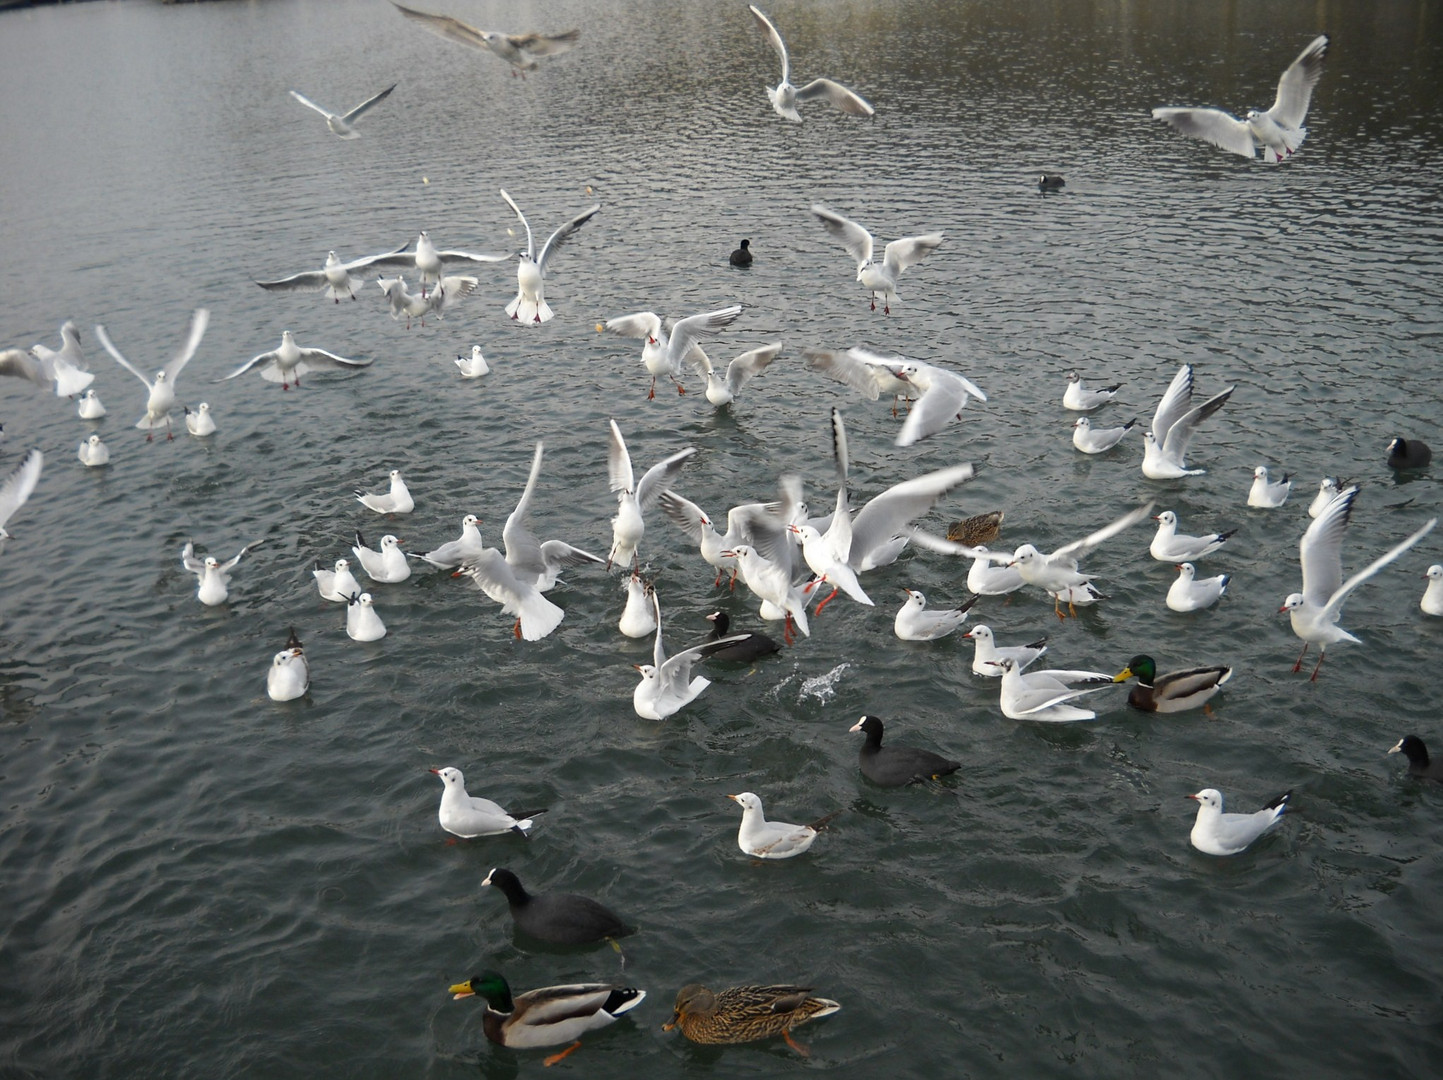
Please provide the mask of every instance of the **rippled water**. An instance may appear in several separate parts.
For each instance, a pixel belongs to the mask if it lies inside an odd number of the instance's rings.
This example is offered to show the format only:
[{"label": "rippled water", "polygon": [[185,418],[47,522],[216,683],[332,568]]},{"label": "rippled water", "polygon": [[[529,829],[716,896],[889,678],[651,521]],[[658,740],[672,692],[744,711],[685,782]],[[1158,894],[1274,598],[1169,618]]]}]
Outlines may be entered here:
[{"label": "rippled water", "polygon": [[[877,104],[871,123],[807,106],[801,126],[772,115],[761,91],[776,65],[742,5],[608,3],[434,5],[483,27],[583,30],[582,47],[529,78],[420,32],[381,3],[87,4],[0,15],[0,238],[9,257],[2,344],[28,346],[75,317],[108,408],[109,470],[82,469],[73,406],[0,379],[1,470],[40,445],[47,469],[0,562],[0,898],[0,1072],[7,1076],[508,1075],[540,1064],[485,1043],[475,1002],[452,1003],[446,985],[495,965],[518,986],[621,977],[650,991],[645,1004],[558,1069],[580,1075],[1087,1075],[1430,1075],[1440,1039],[1439,800],[1383,752],[1409,730],[1443,745],[1429,676],[1443,636],[1415,607],[1436,535],[1351,597],[1343,620],[1365,643],[1336,649],[1315,685],[1289,672],[1298,644],[1275,608],[1295,587],[1303,508],[1325,472],[1363,481],[1344,558],[1355,569],[1438,511],[1433,477],[1402,483],[1381,465],[1390,433],[1438,437],[1441,35],[1429,4],[782,3],[773,9],[801,78],[832,74]],[[890,633],[901,585],[960,600],[965,565],[916,554],[866,579],[876,611],[838,601],[816,620],[815,636],[751,671],[725,670],[697,703],[663,724],[637,720],[629,696],[649,644],[620,638],[616,579],[580,570],[553,594],[567,618],[548,640],[520,644],[496,608],[441,574],[372,588],[391,635],[368,647],[347,640],[340,608],[317,600],[309,567],[345,554],[355,527],[430,548],[474,511],[494,539],[525,481],[536,437],[548,447],[534,514],[542,534],[607,547],[606,419],[616,416],[641,467],[686,444],[702,451],[677,486],[710,511],[771,494],[783,468],[830,488],[827,412],[847,411],[857,503],[905,477],[967,459],[980,469],[928,521],[1005,508],[1004,544],[1061,545],[1148,497],[1178,511],[1186,527],[1240,529],[1206,569],[1235,575],[1221,607],[1180,617],[1161,603],[1172,570],[1148,558],[1140,527],[1089,560],[1111,600],[1062,625],[1028,592],[975,609],[1008,642],[1050,633],[1055,664],[1113,670],[1145,648],[1165,667],[1225,661],[1238,671],[1211,716],[1144,717],[1109,691],[1096,723],[1056,727],[1005,721],[962,640],[909,645]],[[604,209],[557,257],[546,290],[558,318],[534,330],[507,323],[512,268],[482,268],[480,290],[443,323],[409,331],[387,318],[377,289],[353,305],[261,292],[249,282],[396,246],[424,227],[444,246],[514,250],[507,187],[543,234],[597,199]],[[1201,392],[1239,387],[1193,450],[1206,474],[1179,484],[1144,481],[1138,443],[1086,460],[1072,449],[1060,399],[1067,368],[1126,386],[1106,418],[1147,417],[1180,362],[1195,363]],[[748,308],[713,350],[724,357],[780,336],[787,352],[730,414],[648,385],[631,342],[593,332],[596,321],[642,308],[680,315],[735,301]],[[958,366],[992,395],[944,435],[902,451],[891,414],[801,370],[801,347],[861,344]],[[1182,139],[1147,119],[1154,104],[1268,105],[1280,70],[1321,29],[1335,36],[1301,155],[1269,169]],[[677,987],[696,981],[811,981],[844,1010],[804,1031],[808,1060],[779,1043],[718,1051],[660,1032]],[[541,951],[513,937],[502,899],[478,883],[497,864],[532,884],[598,895],[642,927],[625,951]],[[182,401],[212,403],[220,434],[148,444],[131,428],[143,391],[97,347],[96,322],[140,365],[163,363],[202,304],[212,326],[179,383]],[[805,211],[816,200],[859,219],[884,239],[940,228],[946,245],[904,278],[892,317],[869,313],[846,256]],[[750,599],[721,593],[675,529],[656,517],[644,543],[674,646],[701,636],[717,602],[755,626]],[[859,778],[849,726],[864,711],[887,718],[889,735],[961,757],[964,772],[936,790],[880,791]],[[1228,861],[1190,850],[1191,792],[1206,785],[1247,807],[1292,787],[1294,811],[1275,835]],[[448,764],[507,806],[550,806],[531,838],[445,843],[430,767]],[[736,852],[733,792],[746,788],[784,820],[848,809],[806,858],[755,866]],[[290,328],[301,341],[376,363],[287,393],[254,377],[211,384]],[[222,558],[257,538],[222,609],[200,607],[177,555],[188,538]],[[313,662],[312,693],[285,706],[264,697],[264,670],[294,624]],[[346,109],[395,80],[399,89],[343,143],[284,91]],[[388,525],[351,499],[403,469],[417,513]],[[1252,466],[1294,471],[1298,495],[1275,513],[1244,508]],[[479,342],[496,372],[462,383],[450,359]],[[758,256],[748,274],[725,266],[742,235]],[[1039,197],[1036,172],[1065,174],[1065,192]]]}]

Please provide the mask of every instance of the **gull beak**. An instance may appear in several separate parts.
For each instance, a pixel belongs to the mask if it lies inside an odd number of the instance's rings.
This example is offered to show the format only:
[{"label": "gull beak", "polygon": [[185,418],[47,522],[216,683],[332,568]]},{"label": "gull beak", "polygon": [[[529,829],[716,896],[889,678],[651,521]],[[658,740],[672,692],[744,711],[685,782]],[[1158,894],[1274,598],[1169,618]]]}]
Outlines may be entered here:
[{"label": "gull beak", "polygon": [[1197,801],[1197,794],[1189,794],[1184,796],[1187,799]]},{"label": "gull beak", "polygon": [[736,801],[738,796],[731,794],[727,794],[726,797],[731,800]]},{"label": "gull beak", "polygon": [[427,771],[432,774],[439,775],[440,769],[432,768]]},{"label": "gull beak", "polygon": [[1289,610],[1285,604],[1278,609],[1278,613],[1285,613]]}]

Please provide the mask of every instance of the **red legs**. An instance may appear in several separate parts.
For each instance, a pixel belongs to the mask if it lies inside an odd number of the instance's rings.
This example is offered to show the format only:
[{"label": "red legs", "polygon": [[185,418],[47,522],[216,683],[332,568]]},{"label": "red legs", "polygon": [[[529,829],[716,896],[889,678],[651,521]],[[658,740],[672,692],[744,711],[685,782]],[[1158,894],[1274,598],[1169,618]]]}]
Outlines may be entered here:
[{"label": "red legs", "polygon": [[542,321],[539,316],[539,309],[538,312],[534,317],[534,323],[539,325]]},{"label": "red legs", "polygon": [[832,592],[816,606],[813,613],[814,617],[819,617],[825,607],[839,592],[839,588],[834,586]]},{"label": "red legs", "polygon": [[794,638],[792,630],[792,618],[789,612],[784,616],[784,643],[789,646],[794,643]]},{"label": "red legs", "polygon": [[788,1028],[782,1032],[786,1043],[802,1056],[806,1057],[810,1056],[809,1048],[795,1041],[792,1037]]},{"label": "red legs", "polygon": [[514,636],[519,641],[522,637],[521,622],[518,616],[515,622],[513,629]]},{"label": "red legs", "polygon": [[[1304,642],[1303,650],[1300,652],[1299,656],[1292,669],[1294,673],[1300,672],[1303,659],[1309,647],[1309,642]],[[1321,662],[1321,656],[1319,662]]]},{"label": "red legs", "polygon": [[542,1063],[548,1067],[557,1063],[581,1047],[581,1042],[578,1040],[566,1049],[555,1054],[547,1056]]},{"label": "red legs", "polygon": [[1316,681],[1319,669],[1323,660],[1325,653],[1324,649],[1320,647],[1319,657],[1317,662],[1310,677],[1310,681]]},{"label": "red legs", "polygon": [[655,394],[655,380],[656,382],[655,375],[652,380],[650,390],[648,396],[648,400],[654,400]]}]

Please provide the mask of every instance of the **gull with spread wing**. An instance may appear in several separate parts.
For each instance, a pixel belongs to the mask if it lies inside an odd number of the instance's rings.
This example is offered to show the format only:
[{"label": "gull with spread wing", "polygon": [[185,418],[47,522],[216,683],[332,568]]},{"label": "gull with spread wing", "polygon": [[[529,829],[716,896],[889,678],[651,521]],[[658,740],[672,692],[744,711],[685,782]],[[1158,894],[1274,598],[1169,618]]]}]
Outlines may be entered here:
[{"label": "gull with spread wing", "polygon": [[780,353],[782,346],[780,341],[743,352],[728,363],[723,373],[718,373],[714,368],[710,359],[698,344],[690,351],[689,358],[694,369],[706,382],[705,394],[710,403],[719,408],[733,403],[744,386],[773,362]]},{"label": "gull with spread wing", "polygon": [[263,541],[257,541],[245,546],[232,558],[223,563],[208,554],[203,560],[195,558],[193,542],[187,541],[183,548],[181,556],[183,567],[197,577],[198,586],[197,599],[205,606],[218,606],[228,599],[229,575],[247,552],[259,546]]},{"label": "gull with spread wing", "polygon": [[1059,619],[1065,618],[1060,609],[1060,593],[1068,592],[1070,614],[1076,615],[1075,604],[1070,591],[1075,587],[1085,586],[1091,582],[1093,576],[1080,572],[1077,561],[1112,537],[1148,517],[1154,504],[1150,502],[1123,515],[1108,525],[1081,539],[1065,545],[1048,554],[1043,553],[1030,543],[1019,546],[1011,557],[992,553],[987,557],[1016,568],[1026,583],[1038,586],[1053,595],[1055,613]]},{"label": "gull with spread wing", "polygon": [[735,635],[694,646],[668,657],[663,644],[659,598],[653,588],[651,598],[656,624],[652,665],[634,665],[641,678],[633,693],[634,711],[644,719],[663,720],[693,700],[710,684],[710,680],[700,676],[693,678],[691,672],[694,663],[722,647],[743,640],[746,635]]},{"label": "gull with spread wing", "polygon": [[512,34],[480,30],[452,17],[424,12],[392,3],[404,16],[417,22],[434,34],[467,47],[489,51],[511,64],[513,76],[538,69],[540,60],[560,55],[575,47],[580,35],[579,29],[549,35],[540,33]]},{"label": "gull with spread wing", "polygon": [[377,268],[415,269],[419,275],[423,298],[429,298],[430,285],[435,284],[444,289],[443,272],[444,268],[481,263],[492,263],[506,261],[511,256],[475,253],[457,250],[441,250],[436,248],[427,231],[422,230],[416,240],[414,252],[407,252],[404,246],[396,252],[372,258],[369,264]]},{"label": "gull with spread wing", "polygon": [[880,292],[884,300],[884,313],[890,313],[890,303],[897,300],[896,281],[907,268],[919,262],[938,248],[944,239],[943,234],[935,233],[898,239],[886,244],[881,264],[873,262],[874,238],[865,228],[819,204],[812,204],[811,211],[857,262],[857,279],[871,294],[871,309],[875,310],[875,297]]},{"label": "gull with spread wing", "polygon": [[391,86],[363,102],[344,114],[337,114],[315,103],[295,90],[289,90],[290,95],[302,104],[322,115],[330,132],[343,139],[353,139],[361,137],[353,126],[363,114],[390,95],[397,84]]},{"label": "gull with spread wing", "polygon": [[1143,474],[1150,479],[1174,479],[1202,473],[1206,470],[1188,468],[1186,461],[1187,446],[1196,428],[1225,404],[1235,388],[1230,386],[1198,405],[1192,405],[1193,371],[1191,365],[1184,364],[1177,373],[1157,406],[1150,431],[1144,431],[1144,459],[1141,466]]},{"label": "gull with spread wing", "polygon": [[284,330],[280,345],[275,349],[257,355],[218,381],[228,381],[256,368],[264,380],[281,383],[283,390],[288,390],[292,381],[298,389],[301,375],[313,370],[353,370],[369,366],[374,361],[350,359],[316,348],[301,348],[296,342],[292,331]]},{"label": "gull with spread wing", "polygon": [[642,363],[653,376],[647,400],[654,399],[656,377],[668,375],[676,385],[679,394],[686,394],[680,380],[683,360],[696,364],[705,359],[697,342],[699,334],[717,330],[734,322],[743,310],[738,304],[725,308],[670,321],[667,327],[662,318],[653,312],[641,312],[608,320],[604,324],[604,329],[626,337],[644,340]]},{"label": "gull with spread wing", "polygon": [[532,530],[529,520],[529,512],[543,457],[543,442],[537,441],[527,485],[515,508],[507,519],[502,532],[506,561],[518,580],[531,584],[542,593],[554,587],[562,571],[569,567],[591,564],[605,566],[605,560],[560,540],[540,541]]},{"label": "gull with spread wing", "polygon": [[43,465],[43,453],[38,449],[32,449],[21,462],[0,485],[0,552],[3,552],[6,541],[14,537],[5,528],[6,523],[26,502],[38,481]]},{"label": "gull with spread wing", "polygon": [[797,103],[823,98],[844,112],[853,115],[871,117],[875,111],[868,102],[853,91],[827,78],[817,78],[801,87],[795,87],[790,81],[790,65],[786,47],[776,27],[755,5],[749,5],[749,10],[779,58],[781,65],[781,80],[775,88],[767,87],[768,98],[777,114],[796,123],[803,120],[796,107]]},{"label": "gull with spread wing", "polygon": [[306,271],[281,279],[265,282],[256,282],[259,286],[270,291],[322,291],[337,304],[344,295],[355,301],[358,289],[363,283],[359,279],[351,277],[351,272],[369,267],[378,259],[398,255],[410,245],[403,245],[393,251],[342,262],[334,250],[328,252],[327,258],[321,270]]},{"label": "gull with spread wing", "polygon": [[606,565],[634,563],[634,569],[639,568],[638,546],[644,534],[643,511],[653,505],[678,473],[685,460],[697,452],[695,447],[688,447],[669,456],[649,469],[639,483],[635,481],[630,456],[620,430],[615,421],[611,419],[608,464],[610,490],[617,494],[618,514],[612,519],[613,543]]},{"label": "gull with spread wing", "polygon": [[525,216],[506,191],[502,188],[499,193],[515,213],[526,232],[527,242],[526,250],[518,256],[518,295],[506,307],[506,313],[513,320],[526,325],[538,325],[551,319],[554,313],[545,300],[543,287],[545,271],[549,256],[600,210],[600,204],[595,204],[554,231],[537,255],[531,229]]},{"label": "gull with spread wing", "polygon": [[96,337],[115,361],[138,378],[148,389],[146,413],[136,424],[137,429],[147,430],[147,441],[153,440],[153,430],[164,420],[168,439],[173,439],[170,414],[175,404],[174,384],[179,374],[195,353],[208,325],[209,311],[199,307],[193,314],[187,339],[181,349],[155,376],[154,381],[148,379],[119,352],[109,339],[103,325],[96,325]]}]

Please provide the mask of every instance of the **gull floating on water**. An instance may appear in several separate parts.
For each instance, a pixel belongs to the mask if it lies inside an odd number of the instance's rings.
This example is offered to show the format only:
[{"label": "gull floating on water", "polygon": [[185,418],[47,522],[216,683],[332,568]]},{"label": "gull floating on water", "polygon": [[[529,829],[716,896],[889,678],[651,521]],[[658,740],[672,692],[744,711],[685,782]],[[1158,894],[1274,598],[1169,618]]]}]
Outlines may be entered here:
[{"label": "gull floating on water", "polygon": [[762,801],[754,792],[742,792],[726,797],[737,803],[743,813],[737,836],[738,846],[742,852],[755,858],[777,860],[789,858],[802,854],[810,848],[821,830],[842,811],[835,811],[807,825],[800,825],[777,821],[769,821],[765,816]]},{"label": "gull floating on water", "polygon": [[396,536],[388,534],[381,538],[379,550],[370,548],[358,530],[355,535],[356,543],[352,549],[362,569],[377,583],[396,583],[406,580],[411,575],[411,568]]},{"label": "gull floating on water", "polygon": [[734,322],[743,310],[738,304],[729,307],[670,321],[668,327],[657,314],[647,311],[610,319],[604,323],[604,329],[628,337],[644,340],[642,363],[653,376],[647,400],[654,400],[656,377],[665,375],[671,378],[680,394],[686,394],[680,380],[683,360],[696,364],[705,359],[697,342],[699,334],[717,330]]},{"label": "gull floating on water", "polygon": [[183,412],[188,433],[196,437],[204,437],[214,434],[218,428],[210,411],[210,406],[205,402],[201,402],[194,413],[186,407]]},{"label": "gull floating on water", "polygon": [[21,462],[0,485],[0,552],[3,552],[6,541],[14,537],[5,528],[7,522],[26,502],[36,486],[43,466],[43,453],[38,449],[31,449]]},{"label": "gull floating on water", "polygon": [[1150,556],[1159,561],[1176,563],[1181,561],[1195,560],[1220,548],[1237,530],[1197,536],[1177,534],[1178,518],[1172,510],[1166,510],[1153,517],[1158,523],[1157,531],[1149,547]]},{"label": "gull floating on water", "polygon": [[458,355],[455,361],[457,367],[463,378],[472,379],[481,377],[490,373],[490,368],[482,353],[480,345],[473,345],[470,357]]},{"label": "gull floating on water", "polygon": [[361,281],[351,276],[351,272],[369,267],[380,258],[399,255],[410,245],[406,244],[392,251],[364,257],[343,263],[334,250],[328,252],[327,259],[320,270],[302,272],[279,280],[255,283],[261,287],[271,291],[322,291],[337,304],[344,295],[355,301]]},{"label": "gull floating on water", "polygon": [[972,672],[983,677],[1000,678],[1003,672],[998,661],[1005,659],[1012,661],[1019,671],[1024,669],[1047,651],[1047,638],[1043,637],[1027,645],[1015,646],[997,646],[992,629],[985,624],[977,624],[962,637],[973,640],[975,648],[971,668]]},{"label": "gull floating on water", "polygon": [[1068,385],[1062,400],[1064,408],[1075,411],[1091,411],[1113,400],[1118,392],[1122,383],[1100,388],[1089,388],[1079,374],[1075,371],[1069,371],[1066,376]]},{"label": "gull floating on water", "polygon": [[1302,592],[1289,595],[1278,612],[1288,612],[1293,631],[1305,644],[1292,670],[1298,673],[1310,643],[1319,645],[1319,656],[1310,678],[1316,679],[1327,645],[1342,641],[1360,643],[1359,639],[1337,625],[1342,608],[1350,592],[1372,577],[1422,539],[1436,525],[1436,517],[1346,581],[1342,580],[1341,546],[1359,488],[1349,487],[1335,498],[1309,526],[1300,541],[1300,560],[1303,582]]},{"label": "gull floating on water", "polygon": [[612,519],[613,543],[606,565],[638,563],[637,548],[644,534],[643,511],[653,505],[679,472],[683,463],[698,451],[693,447],[688,447],[671,455],[650,468],[642,477],[639,483],[635,481],[630,457],[620,430],[615,421],[611,419],[608,464],[610,490],[617,494],[618,514]]},{"label": "gull floating on water", "polygon": [[1022,587],[1025,583],[1019,571],[1014,567],[1003,564],[999,565],[985,546],[979,545],[974,548],[972,564],[966,582],[968,590],[977,595],[1005,595]]},{"label": "gull floating on water", "polygon": [[102,418],[107,414],[107,410],[95,392],[93,388],[85,391],[81,396],[78,403],[78,414],[80,418],[87,420],[96,420]]},{"label": "gull floating on water", "polygon": [[742,640],[746,635],[738,635],[690,647],[668,657],[664,645],[659,597],[653,587],[651,597],[656,626],[654,640],[652,665],[633,665],[642,678],[633,691],[634,710],[642,719],[663,720],[694,700],[711,683],[707,678],[690,675],[695,662],[724,646]]},{"label": "gull floating on water", "polygon": [[394,514],[409,513],[414,510],[414,501],[402,477],[399,469],[392,469],[389,473],[389,490],[383,494],[371,493],[355,490],[354,494],[358,501],[369,509],[381,514]]},{"label": "gull floating on water", "polygon": [[59,397],[71,397],[85,390],[94,379],[93,373],[89,372],[80,346],[79,330],[73,320],[67,320],[60,328],[62,347],[57,351],[37,342],[31,349],[31,354],[40,365],[43,373],[51,382],[55,395]]},{"label": "gull floating on water", "polygon": [[1256,508],[1277,508],[1284,504],[1288,497],[1291,486],[1291,476],[1285,473],[1280,481],[1271,481],[1266,465],[1259,465],[1254,470],[1254,478],[1247,499],[1247,505]]},{"label": "gull floating on water", "polygon": [[404,16],[417,22],[436,35],[471,48],[488,51],[512,64],[512,75],[537,70],[540,60],[560,55],[574,48],[580,36],[580,29],[549,35],[540,33],[512,34],[479,30],[453,17],[423,12],[392,3]]},{"label": "gull floating on water", "polygon": [[378,613],[374,609],[372,595],[363,592],[352,596],[348,600],[346,627],[347,636],[356,641],[369,642],[381,639],[388,632]]},{"label": "gull floating on water", "polygon": [[969,611],[980,597],[973,596],[954,608],[926,610],[926,596],[918,590],[903,588],[908,598],[894,617],[894,633],[900,640],[919,641],[937,640],[950,634],[961,627],[966,621]]},{"label": "gull floating on water", "polygon": [[1240,853],[1271,828],[1282,818],[1292,791],[1287,791],[1273,799],[1257,812],[1243,814],[1223,812],[1223,794],[1217,790],[1209,788],[1184,797],[1199,802],[1198,811],[1190,836],[1191,845],[1201,852],[1212,855],[1226,856]]},{"label": "gull floating on water", "polygon": [[1309,516],[1316,519],[1331,502],[1345,489],[1351,486],[1351,481],[1344,480],[1333,477],[1324,477],[1320,484],[1319,490],[1310,504],[1308,510]]},{"label": "gull floating on water", "polygon": [[780,353],[782,346],[780,341],[743,352],[729,362],[724,373],[718,373],[714,368],[710,359],[698,345],[691,350],[690,360],[694,369],[706,382],[705,394],[710,403],[719,408],[733,403],[744,386],[773,362]]},{"label": "gull floating on water", "polygon": [[321,597],[326,600],[336,602],[349,602],[350,597],[359,594],[362,590],[351,571],[349,561],[343,558],[336,560],[333,571],[317,567],[312,572],[316,580]]},{"label": "gull floating on water", "polygon": [[777,114],[796,123],[803,120],[796,107],[797,103],[823,98],[844,112],[853,115],[871,117],[875,111],[867,101],[850,89],[827,78],[817,78],[801,87],[795,87],[790,81],[790,65],[786,47],[776,27],[757,7],[749,4],[749,9],[781,62],[781,80],[775,88],[767,87],[768,98]]},{"label": "gull floating on water", "polygon": [[1077,450],[1090,454],[1101,454],[1118,444],[1136,425],[1136,419],[1128,420],[1122,427],[1102,429],[1093,428],[1090,419],[1085,416],[1077,419],[1074,423],[1072,441]]},{"label": "gull floating on water", "polygon": [[874,238],[862,225],[838,215],[821,204],[812,204],[811,211],[857,262],[857,279],[871,294],[871,309],[875,310],[875,297],[880,292],[884,300],[884,314],[890,314],[890,303],[898,299],[895,282],[907,268],[919,262],[938,248],[944,239],[943,234],[935,233],[898,239],[886,244],[881,264],[873,262]]},{"label": "gull floating on water", "polygon": [[1214,108],[1161,107],[1152,109],[1153,118],[1162,120],[1184,134],[1241,156],[1255,158],[1261,148],[1264,161],[1279,162],[1292,155],[1302,144],[1306,135],[1304,124],[1312,93],[1321,75],[1330,37],[1325,34],[1314,39],[1280,77],[1274,104],[1267,111],[1249,110],[1241,120],[1224,111]]},{"label": "gull floating on water", "polygon": [[1184,562],[1177,566],[1179,574],[1170,586],[1166,596],[1166,606],[1173,611],[1186,613],[1203,609],[1216,603],[1224,593],[1230,580],[1230,575],[1220,575],[1208,578],[1195,578],[1196,570],[1192,563]]},{"label": "gull floating on water", "polygon": [[1003,715],[1011,719],[1050,722],[1071,722],[1096,718],[1096,712],[1066,703],[1101,690],[1112,684],[1113,678],[1103,673],[1080,670],[1050,669],[1024,673],[1015,660],[1005,658],[991,662],[1001,670],[1000,704]]},{"label": "gull floating on water", "polygon": [[1197,426],[1223,406],[1235,388],[1230,386],[1197,406],[1192,406],[1193,372],[1191,365],[1184,364],[1178,371],[1158,405],[1153,417],[1151,430],[1144,432],[1144,459],[1142,465],[1143,474],[1150,479],[1172,479],[1203,473],[1202,469],[1188,469],[1185,458],[1188,444]]},{"label": "gull floating on water", "polygon": [[504,834],[510,832],[523,836],[533,825],[532,817],[546,811],[542,810],[527,811],[521,818],[513,816],[492,800],[467,793],[463,772],[453,766],[428,770],[441,779],[444,787],[438,812],[439,823],[446,832],[462,838]]},{"label": "gull floating on water", "polygon": [[526,250],[518,256],[518,292],[516,298],[506,305],[506,314],[513,320],[525,325],[538,325],[551,319],[554,313],[544,299],[544,276],[549,257],[584,224],[599,212],[601,204],[595,204],[554,231],[537,255],[531,229],[525,216],[506,191],[502,188],[499,193],[515,213],[526,232],[527,242]]},{"label": "gull floating on water", "polygon": [[138,378],[148,389],[146,413],[135,425],[138,429],[147,430],[147,442],[153,438],[153,431],[163,420],[167,429],[167,439],[173,439],[170,414],[175,402],[174,384],[179,374],[195,353],[208,325],[209,311],[199,307],[193,314],[186,342],[178,353],[150,380],[126,359],[110,341],[103,325],[96,325],[96,337],[115,361]]},{"label": "gull floating on water", "polygon": [[265,381],[281,383],[283,389],[289,389],[291,381],[299,388],[301,376],[309,371],[321,369],[340,370],[364,368],[371,364],[372,360],[355,360],[339,356],[317,348],[303,348],[297,345],[291,330],[284,330],[280,346],[275,349],[257,355],[219,381],[234,379],[256,367]]},{"label": "gull floating on water", "polygon": [[480,556],[486,547],[479,529],[480,517],[469,513],[462,518],[460,536],[455,540],[449,541],[428,552],[415,556],[436,567],[444,570],[455,569],[467,561]]},{"label": "gull floating on water", "polygon": [[98,434],[91,434],[89,438],[79,444],[78,455],[80,461],[87,467],[100,467],[108,464],[110,460],[110,451],[104,444]]},{"label": "gull floating on water", "polygon": [[303,696],[309,689],[309,665],[300,640],[292,627],[286,648],[275,655],[267,674],[267,693],[270,698],[278,702],[292,700]]},{"label": "gull floating on water", "polygon": [[353,126],[363,114],[390,95],[397,84],[392,85],[343,114],[337,114],[315,103],[295,90],[289,90],[290,95],[302,104],[321,114],[325,119],[327,128],[334,134],[343,139],[354,139],[360,137],[360,133],[354,130]]},{"label": "gull floating on water", "polygon": [[1443,564],[1431,564],[1424,575],[1429,583],[1420,601],[1420,609],[1426,614],[1433,616],[1443,616]]},{"label": "gull floating on water", "polygon": [[208,555],[202,560],[195,559],[193,543],[188,540],[181,551],[182,566],[198,578],[197,600],[208,606],[217,606],[228,600],[228,586],[230,573],[248,551],[258,546],[263,541],[257,541],[244,547],[232,558],[223,563]]}]

